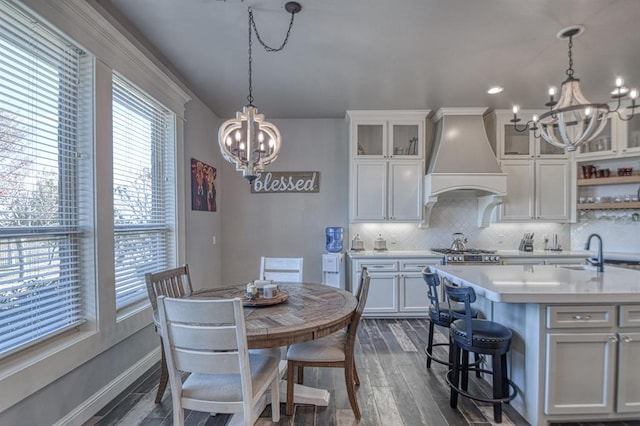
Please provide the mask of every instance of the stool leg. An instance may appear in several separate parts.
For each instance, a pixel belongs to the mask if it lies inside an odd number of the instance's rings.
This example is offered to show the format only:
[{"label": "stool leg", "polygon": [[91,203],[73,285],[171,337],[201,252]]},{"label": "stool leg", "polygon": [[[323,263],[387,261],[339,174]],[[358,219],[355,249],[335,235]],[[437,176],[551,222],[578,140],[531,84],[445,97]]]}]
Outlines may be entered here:
[{"label": "stool leg", "polygon": [[[501,355],[501,369],[503,382],[502,383],[502,397],[506,397],[509,396],[509,384],[507,380],[508,379],[507,366],[507,355],[506,353]],[[509,401],[507,401],[506,404],[509,404]]]},{"label": "stool leg", "polygon": [[[495,353],[492,357],[493,386],[493,398],[498,399],[503,397],[503,382],[501,360],[501,356]],[[493,407],[494,415],[494,421],[497,423],[501,423],[502,419],[502,406],[501,402],[496,402]]]},{"label": "stool leg", "polygon": [[[456,388],[459,387],[460,380],[460,350],[455,342],[451,340],[450,352],[450,356],[452,355],[452,378],[451,382]],[[450,406],[453,408],[457,408],[458,394],[457,390],[452,386],[450,397]]]},{"label": "stool leg", "polygon": [[431,356],[433,348],[434,325],[434,323],[430,319],[429,324],[428,339],[427,354],[427,358],[426,367],[429,368],[431,367],[431,363],[432,361]]},{"label": "stool leg", "polygon": [[461,388],[465,391],[469,390],[468,389],[468,372],[469,352],[466,350],[462,350],[462,355],[461,368],[462,370],[461,375],[462,373],[461,382]]},{"label": "stool leg", "polygon": [[476,365],[476,377],[478,378],[482,378],[482,375],[480,369],[481,368],[480,363],[481,356],[479,354],[474,352],[474,362]]}]

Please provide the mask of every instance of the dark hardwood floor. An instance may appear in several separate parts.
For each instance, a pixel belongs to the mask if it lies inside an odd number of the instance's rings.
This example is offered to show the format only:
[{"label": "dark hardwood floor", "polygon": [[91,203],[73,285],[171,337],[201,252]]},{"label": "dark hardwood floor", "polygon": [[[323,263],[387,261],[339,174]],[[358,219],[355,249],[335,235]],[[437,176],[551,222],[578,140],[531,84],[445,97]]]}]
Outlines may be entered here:
[{"label": "dark hardwood floor", "polygon": [[[357,348],[357,364],[361,383],[357,395],[363,418],[359,425],[410,426],[426,425],[431,426],[483,426],[493,424],[492,406],[461,397],[456,411],[449,407],[449,389],[444,379],[446,367],[434,362],[430,371],[425,368],[426,357],[424,353],[429,320],[382,320],[364,319],[361,324]],[[140,380],[94,416],[85,426],[132,425],[156,426],[172,424],[171,396],[168,388],[161,405],[154,403],[159,374],[159,363]],[[316,407],[308,405],[297,405],[293,416],[284,415],[285,407],[282,403],[280,425],[352,425],[356,423],[347,398],[343,369],[305,369],[305,384],[330,390],[331,398],[328,407]],[[211,416],[207,413],[187,411],[185,415],[185,424],[191,426],[203,426],[226,425],[231,416],[222,414]],[[526,421],[509,406],[505,405],[502,425],[528,425]],[[470,390],[487,394],[491,391],[486,384],[477,382],[473,377],[470,381]],[[256,424],[261,425],[271,425],[269,405]],[[438,347],[434,350],[441,358],[446,358],[446,348]],[[607,426],[638,425],[637,422],[606,423]],[[436,339],[442,343],[448,340],[440,333]],[[588,423],[589,426],[599,425],[601,423]]]}]

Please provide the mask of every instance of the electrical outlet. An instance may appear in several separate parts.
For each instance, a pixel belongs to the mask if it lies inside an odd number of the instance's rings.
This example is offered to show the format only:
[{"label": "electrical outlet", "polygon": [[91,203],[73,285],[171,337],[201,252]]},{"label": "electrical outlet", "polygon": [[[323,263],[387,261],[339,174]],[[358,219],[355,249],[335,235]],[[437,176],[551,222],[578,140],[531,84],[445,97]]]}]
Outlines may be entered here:
[{"label": "electrical outlet", "polygon": [[216,236],[214,236],[216,235],[212,236],[212,245],[216,245]]}]

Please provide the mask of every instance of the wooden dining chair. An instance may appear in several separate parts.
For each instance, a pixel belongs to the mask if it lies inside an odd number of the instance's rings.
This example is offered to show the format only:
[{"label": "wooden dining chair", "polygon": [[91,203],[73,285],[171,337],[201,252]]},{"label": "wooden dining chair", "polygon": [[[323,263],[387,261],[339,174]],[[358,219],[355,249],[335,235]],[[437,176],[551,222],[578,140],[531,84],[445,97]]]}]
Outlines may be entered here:
[{"label": "wooden dining chair", "polygon": [[[189,268],[186,264],[179,267],[162,271],[155,273],[147,273],[145,277],[148,295],[154,314],[154,320],[156,328],[156,333],[161,334],[158,327],[159,315],[158,317],[157,298],[160,296],[166,296],[175,298],[189,296],[193,291],[189,272]],[[168,373],[164,350],[161,350],[161,371],[158,389],[155,400],[155,404],[160,404],[168,383]],[[160,337],[161,347],[163,344],[162,336]]]},{"label": "wooden dining chair", "polygon": [[355,343],[357,336],[357,331],[368,294],[370,282],[370,277],[367,269],[363,268],[358,300],[351,322],[346,330],[342,330],[322,338],[292,345],[288,348],[287,355],[288,368],[287,375],[287,396],[286,411],[287,415],[293,415],[294,373],[298,369],[298,383],[302,383],[302,376],[301,372],[304,367],[317,367],[344,368],[346,388],[352,410],[357,420],[362,419],[356,396],[355,389],[359,382],[356,370],[354,352]]},{"label": "wooden dining chair", "polygon": [[[266,392],[270,389],[273,423],[280,420],[280,390],[279,358],[248,351],[243,305],[240,299],[185,299],[160,296],[158,300],[160,330],[163,338],[171,389],[174,425],[184,425],[184,409],[213,413],[243,413],[244,425],[253,425],[260,413],[255,408]],[[182,382],[182,373],[188,373],[187,378]]]},{"label": "wooden dining chair", "polygon": [[267,280],[297,282],[303,282],[303,258],[283,258],[261,257],[260,275],[260,279]]}]

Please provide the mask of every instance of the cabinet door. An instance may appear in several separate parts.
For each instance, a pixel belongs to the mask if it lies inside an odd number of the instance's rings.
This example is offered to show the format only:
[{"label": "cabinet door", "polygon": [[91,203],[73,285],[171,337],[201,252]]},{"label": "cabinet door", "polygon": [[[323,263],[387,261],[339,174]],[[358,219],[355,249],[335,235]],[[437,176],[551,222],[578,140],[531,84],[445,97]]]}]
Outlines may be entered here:
[{"label": "cabinet door", "polygon": [[387,132],[386,121],[382,120],[359,120],[352,123],[352,145],[351,150],[353,158],[362,159],[375,159],[386,158],[387,150]]},{"label": "cabinet door", "polygon": [[387,161],[354,161],[352,168],[352,175],[351,217],[353,221],[377,221],[386,220],[387,216]]},{"label": "cabinet door", "polygon": [[504,201],[500,208],[500,221],[528,221],[532,219],[534,215],[534,162],[527,160],[521,160],[519,161],[503,161],[501,165],[502,171],[507,174],[507,194],[504,198]]},{"label": "cabinet door", "polygon": [[382,313],[398,313],[398,276],[397,272],[391,273],[372,273],[370,275],[370,284],[369,291],[364,311],[364,315]]},{"label": "cabinet door", "polygon": [[625,332],[619,332],[619,339],[618,375],[617,392],[617,402],[616,411],[621,413],[640,412],[640,370],[637,363],[640,359],[640,333],[636,332],[631,333]]},{"label": "cabinet door", "polygon": [[401,158],[414,159],[418,159],[422,158],[424,141],[423,137],[424,131],[422,120],[394,120],[389,122],[389,148],[388,157],[397,159]]},{"label": "cabinet door", "polygon": [[[620,149],[622,155],[637,155],[640,151],[640,115],[636,110],[636,114],[629,121],[619,120],[618,137]],[[623,114],[624,119],[629,119],[629,112],[626,110]]]},{"label": "cabinet door", "polygon": [[616,368],[615,355],[617,337],[612,333],[569,333],[565,334],[547,334],[545,390],[545,413],[549,415],[554,414],[570,414],[607,413],[613,412],[613,397]]},{"label": "cabinet door", "polygon": [[535,167],[536,185],[535,218],[542,220],[567,221],[571,218],[571,174],[572,168],[569,161],[557,160],[538,160]]},{"label": "cabinet door", "polygon": [[389,220],[404,221],[418,221],[422,220],[423,205],[422,206],[423,164],[421,161],[391,161],[389,164],[389,195],[388,216]]},{"label": "cabinet door", "polygon": [[576,158],[580,159],[583,158],[615,156],[617,148],[617,138],[618,140],[617,130],[613,118],[609,117],[607,120],[607,124],[600,134],[595,138],[587,143],[579,147],[576,152]]},{"label": "cabinet door", "polygon": [[523,159],[528,158],[532,158],[534,155],[532,140],[529,131],[519,132],[515,130],[512,123],[504,122],[501,121],[499,125],[498,131],[503,133],[498,136],[502,138],[502,147],[501,158]]},{"label": "cabinet door", "polygon": [[400,273],[399,290],[400,290],[399,311],[402,312],[424,313],[426,317],[428,313],[430,303],[427,294],[427,289],[426,284],[421,273]]}]

